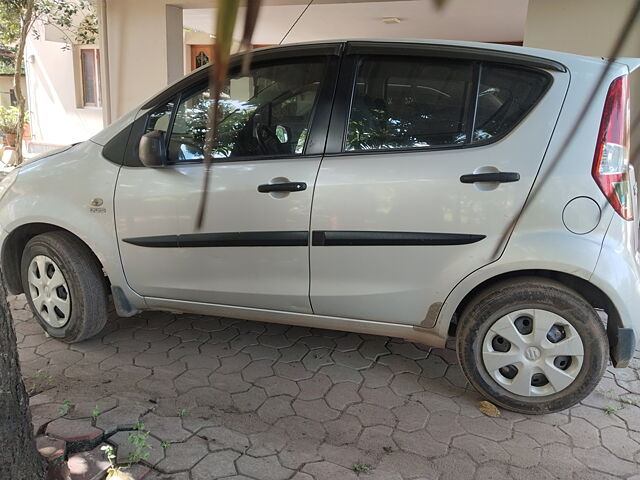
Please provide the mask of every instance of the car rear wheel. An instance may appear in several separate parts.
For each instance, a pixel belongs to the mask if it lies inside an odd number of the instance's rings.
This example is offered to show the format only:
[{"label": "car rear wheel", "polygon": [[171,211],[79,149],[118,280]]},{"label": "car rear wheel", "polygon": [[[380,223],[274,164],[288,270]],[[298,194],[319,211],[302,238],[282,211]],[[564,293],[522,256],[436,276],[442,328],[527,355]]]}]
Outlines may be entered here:
[{"label": "car rear wheel", "polygon": [[101,331],[107,321],[107,290],[104,276],[97,262],[88,248],[69,232],[55,231],[36,236],[27,243],[22,256],[21,273],[24,291],[36,319],[49,335],[69,343],[79,342],[93,336]]},{"label": "car rear wheel", "polygon": [[457,334],[457,349],[462,368],[473,386],[495,404],[517,412],[539,414],[563,410],[577,403],[593,391],[604,373],[607,363],[608,341],[602,322],[593,307],[577,293],[552,280],[532,278],[507,280],[483,292],[467,306],[461,316]]}]

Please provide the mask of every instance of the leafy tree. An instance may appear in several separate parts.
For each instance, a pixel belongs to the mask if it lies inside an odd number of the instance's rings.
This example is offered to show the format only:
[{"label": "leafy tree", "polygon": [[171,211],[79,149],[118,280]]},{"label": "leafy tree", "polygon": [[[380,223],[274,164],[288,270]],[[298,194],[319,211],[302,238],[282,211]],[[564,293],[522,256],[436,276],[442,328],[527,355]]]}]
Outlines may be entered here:
[{"label": "leafy tree", "polygon": [[0,0],[0,43],[7,45],[15,45],[14,84],[14,89],[18,105],[19,115],[17,142],[17,164],[21,163],[23,158],[22,146],[23,128],[25,122],[26,100],[20,84],[20,79],[23,67],[25,44],[29,34],[39,37],[38,25],[51,26],[58,30],[65,42],[65,49],[70,48],[70,44],[88,44],[95,43],[98,33],[97,19],[92,4],[87,0]]}]

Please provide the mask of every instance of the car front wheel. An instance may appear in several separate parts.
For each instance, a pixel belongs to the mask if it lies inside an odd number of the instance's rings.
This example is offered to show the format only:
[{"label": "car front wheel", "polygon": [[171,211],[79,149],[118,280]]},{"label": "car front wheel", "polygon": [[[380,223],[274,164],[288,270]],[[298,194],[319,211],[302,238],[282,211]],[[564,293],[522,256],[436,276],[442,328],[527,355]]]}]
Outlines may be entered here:
[{"label": "car front wheel", "polygon": [[457,349],[462,368],[474,387],[495,404],[517,412],[539,414],[563,410],[577,403],[593,391],[604,373],[607,364],[608,340],[600,318],[591,305],[577,293],[555,281],[536,278],[506,280],[483,292],[466,307],[461,317],[457,335]]},{"label": "car front wheel", "polygon": [[79,342],[93,336],[101,331],[107,321],[107,290],[104,276],[99,265],[88,248],[74,236],[67,232],[55,231],[36,236],[27,243],[22,256],[21,269],[23,288],[33,313],[40,324],[49,335],[69,343]]}]

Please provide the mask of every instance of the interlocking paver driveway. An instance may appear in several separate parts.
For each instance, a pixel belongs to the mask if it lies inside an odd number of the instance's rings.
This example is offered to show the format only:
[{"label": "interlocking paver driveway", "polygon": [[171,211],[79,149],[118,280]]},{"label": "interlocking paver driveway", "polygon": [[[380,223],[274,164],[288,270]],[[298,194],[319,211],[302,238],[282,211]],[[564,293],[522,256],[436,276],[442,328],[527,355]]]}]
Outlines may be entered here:
[{"label": "interlocking paver driveway", "polygon": [[[23,296],[9,298],[15,319],[23,371],[28,383],[45,392],[32,396],[32,412],[36,426],[60,416],[59,407],[67,398],[76,406],[66,417],[89,418],[96,403],[101,411],[96,426],[107,429],[141,420],[151,432],[152,455],[148,458],[158,472],[150,478],[197,479],[391,480],[416,479],[640,479],[640,351],[629,370],[609,370],[595,393],[570,411],[542,416],[527,416],[504,411],[499,419],[486,417],[477,409],[481,397],[467,384],[451,350],[438,350],[391,338],[210,317],[149,312],[130,319],[113,319],[99,337],[71,346],[46,337],[34,321]],[[127,435],[119,433],[111,439],[126,451]],[[370,473],[357,475],[353,470],[355,464],[372,466]]]}]

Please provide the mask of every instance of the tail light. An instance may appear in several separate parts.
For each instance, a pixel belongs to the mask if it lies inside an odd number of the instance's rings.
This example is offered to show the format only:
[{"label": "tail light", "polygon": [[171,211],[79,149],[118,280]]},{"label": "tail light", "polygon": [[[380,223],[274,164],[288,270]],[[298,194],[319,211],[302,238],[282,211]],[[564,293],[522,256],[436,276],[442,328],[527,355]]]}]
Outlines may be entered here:
[{"label": "tail light", "polygon": [[593,177],[613,208],[624,220],[634,220],[633,203],[629,170],[629,146],[630,142],[629,111],[629,96],[627,75],[615,79],[610,85],[607,95],[599,131],[597,145],[593,162],[592,173]]}]

